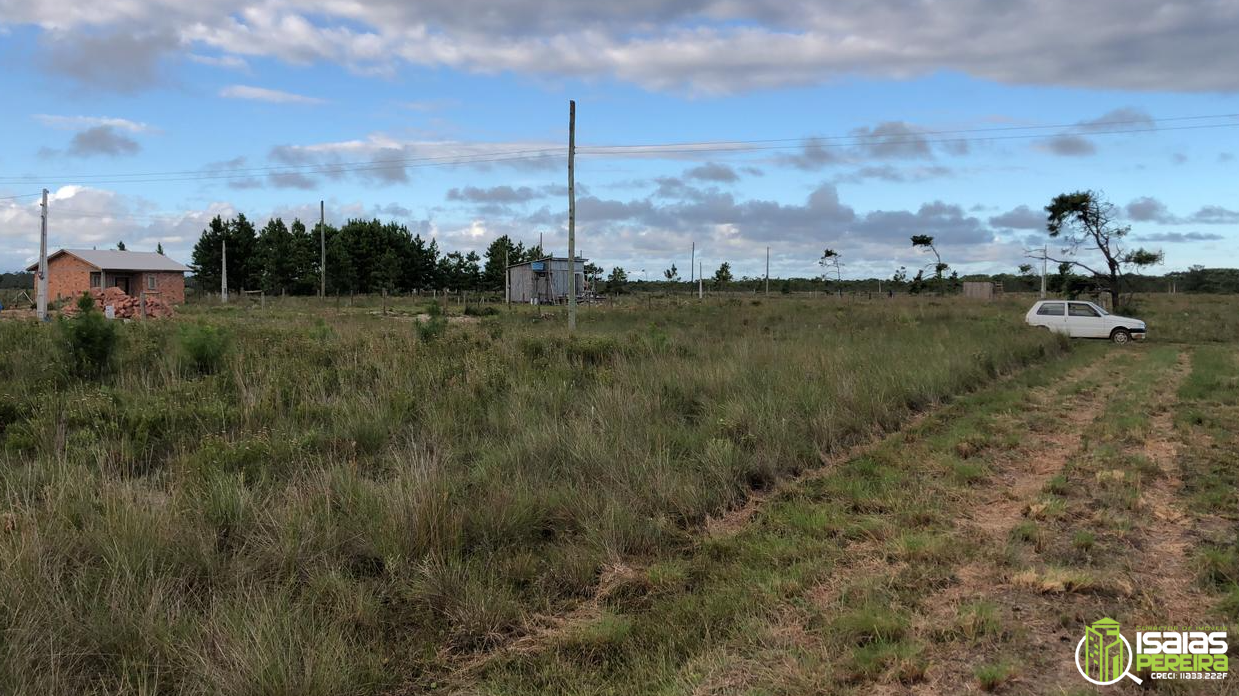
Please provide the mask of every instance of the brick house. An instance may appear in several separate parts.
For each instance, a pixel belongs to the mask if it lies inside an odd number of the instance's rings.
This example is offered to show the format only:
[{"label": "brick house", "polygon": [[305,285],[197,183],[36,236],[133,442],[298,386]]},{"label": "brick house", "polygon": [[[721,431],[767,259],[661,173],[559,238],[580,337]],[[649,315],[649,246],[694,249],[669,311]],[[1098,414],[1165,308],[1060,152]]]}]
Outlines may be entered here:
[{"label": "brick house", "polygon": [[[102,289],[115,286],[135,298],[142,293],[157,295],[169,305],[182,304],[185,299],[185,285],[184,274],[189,268],[161,254],[135,251],[61,249],[48,256],[48,300],[72,299],[93,288]],[[35,295],[38,291],[37,262],[26,269],[35,273]]]}]

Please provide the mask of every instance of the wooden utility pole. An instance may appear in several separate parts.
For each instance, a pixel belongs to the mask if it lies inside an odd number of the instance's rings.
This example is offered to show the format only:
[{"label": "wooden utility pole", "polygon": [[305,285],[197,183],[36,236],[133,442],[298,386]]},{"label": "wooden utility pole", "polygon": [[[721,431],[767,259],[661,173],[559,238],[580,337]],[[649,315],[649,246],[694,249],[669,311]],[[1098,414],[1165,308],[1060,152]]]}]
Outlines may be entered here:
[{"label": "wooden utility pole", "polygon": [[40,321],[48,320],[47,312],[48,280],[47,239],[48,189],[42,189],[39,269],[37,293],[37,316]]},{"label": "wooden utility pole", "polygon": [[767,245],[766,254],[765,284],[765,294],[769,296],[769,257],[770,247]]},{"label": "wooden utility pole", "polygon": [[568,302],[568,325],[569,331],[575,331],[576,327],[577,311],[575,276],[575,200],[574,175],[575,147],[575,101],[570,99],[568,162],[568,190],[569,202],[568,225],[568,270],[570,286]]},{"label": "wooden utility pole", "polygon": [[325,209],[324,202],[320,199],[320,224],[319,228],[320,234],[320,298],[325,298],[326,263],[325,244]]},{"label": "wooden utility pole", "polygon": [[690,293],[691,291],[691,285],[695,279],[694,277],[696,273],[695,245],[695,241],[693,241],[690,259]]},{"label": "wooden utility pole", "polygon": [[221,303],[228,303],[227,271],[226,238],[222,240],[221,255]]},{"label": "wooden utility pole", "polygon": [[699,299],[703,299],[703,292],[701,262],[698,262],[698,274],[697,272],[698,291]]},{"label": "wooden utility pole", "polygon": [[510,239],[509,243],[505,245],[505,304],[510,304],[510,262],[509,258],[510,244]]}]

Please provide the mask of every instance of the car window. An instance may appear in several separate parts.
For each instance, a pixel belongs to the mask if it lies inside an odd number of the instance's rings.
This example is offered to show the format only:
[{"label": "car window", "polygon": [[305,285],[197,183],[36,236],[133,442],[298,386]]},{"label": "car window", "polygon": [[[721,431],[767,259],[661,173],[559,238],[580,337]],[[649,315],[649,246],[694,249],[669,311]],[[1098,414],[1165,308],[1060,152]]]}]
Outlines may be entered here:
[{"label": "car window", "polygon": [[1042,304],[1038,309],[1037,314],[1043,316],[1064,316],[1064,303],[1058,302],[1056,303],[1052,302]]},{"label": "car window", "polygon": [[1069,316],[1078,317],[1086,317],[1095,318],[1100,315],[1090,305],[1082,303],[1070,303],[1068,311]]}]

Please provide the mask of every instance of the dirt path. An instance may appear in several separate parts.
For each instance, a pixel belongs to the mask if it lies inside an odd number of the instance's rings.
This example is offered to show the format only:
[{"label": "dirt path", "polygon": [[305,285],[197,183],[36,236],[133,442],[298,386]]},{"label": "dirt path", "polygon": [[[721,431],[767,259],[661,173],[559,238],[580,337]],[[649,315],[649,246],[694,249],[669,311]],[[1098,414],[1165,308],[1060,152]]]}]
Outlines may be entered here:
[{"label": "dirt path", "polygon": [[[974,501],[960,525],[962,534],[977,533],[987,549],[1003,548],[1018,525],[1046,514],[1047,506],[1042,494],[1048,482],[1063,471],[1069,459],[1079,453],[1086,432],[1115,389],[1115,369],[1100,362],[1074,371],[1052,386],[1042,386],[1032,390],[1029,408],[1011,419],[1013,428],[1028,435],[1019,448],[994,458],[995,477],[973,495]],[[924,602],[928,611],[918,627],[924,634],[949,621],[970,603],[994,601],[1002,591],[1010,592],[1013,572],[987,554],[969,561],[955,571],[956,582]],[[972,676],[978,657],[974,645],[946,645],[934,653],[924,681],[910,691],[925,694],[979,690]],[[1059,649],[1059,641],[1039,639],[1057,632],[1041,617],[1026,611],[1020,604],[1001,607],[1010,618],[1020,620],[1038,652],[1051,653]],[[1065,682],[1074,672],[1068,663],[1054,666],[1055,682]],[[1021,577],[1026,583],[1034,578]]]},{"label": "dirt path", "polygon": [[1202,517],[1186,506],[1174,418],[1180,385],[1189,371],[1188,349],[1176,345],[1082,352],[1061,363],[1045,365],[930,413],[923,421],[769,494],[706,529],[701,546],[680,563],[684,581],[635,597],[604,598],[575,619],[597,626],[581,634],[579,625],[554,624],[491,670],[485,666],[463,693],[642,693],[712,695],[757,693],[924,694],[999,692],[1029,694],[1087,693],[1071,656],[1085,624],[1108,615],[1132,630],[1139,625],[1210,621],[1217,600],[1198,584],[1193,563]]}]

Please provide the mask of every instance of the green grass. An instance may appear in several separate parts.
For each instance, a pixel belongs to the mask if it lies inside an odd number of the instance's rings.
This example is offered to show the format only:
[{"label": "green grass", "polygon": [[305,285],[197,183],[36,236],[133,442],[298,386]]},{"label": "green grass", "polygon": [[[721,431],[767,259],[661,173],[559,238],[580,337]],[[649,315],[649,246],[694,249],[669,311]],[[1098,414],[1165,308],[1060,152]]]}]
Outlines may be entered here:
[{"label": "green grass", "polygon": [[[370,694],[442,669],[441,655],[488,649],[518,634],[530,614],[559,611],[592,592],[607,565],[619,559],[654,560],[646,579],[609,599],[622,609],[725,571],[659,560],[691,546],[700,523],[845,448],[902,424],[911,412],[977,388],[1000,374],[1062,352],[1063,343],[1019,326],[1019,308],[935,301],[855,302],[781,300],[755,304],[726,299],[699,304],[675,301],[582,310],[580,335],[568,338],[561,320],[525,306],[460,323],[454,315],[416,323],[420,305],[318,307],[313,301],[270,301],[268,309],[189,306],[178,321],[123,324],[115,369],[96,381],[72,378],[53,349],[54,334],[33,322],[0,322],[0,490],[9,531],[0,537],[0,680],[14,693],[211,693],[244,691],[242,683],[269,694]],[[910,478],[889,460],[856,462],[819,492],[846,504],[846,516],[787,517],[817,545],[790,544],[782,527],[745,543],[720,541],[713,552],[763,560],[733,579],[764,597],[785,597],[819,574],[840,539],[890,537],[897,558],[940,558],[953,552],[935,530],[941,515],[923,501],[902,499]],[[683,626],[742,626],[762,604],[736,612],[746,595],[723,591],[673,606],[655,621],[608,619],[567,641],[564,649],[608,654]],[[987,435],[974,432],[964,452],[992,446]],[[699,633],[675,649],[688,653],[708,639]]]},{"label": "green grass", "polygon": [[983,691],[990,692],[996,691],[1014,677],[1014,670],[1010,665],[1003,663],[980,665],[973,670],[980,687]]}]

